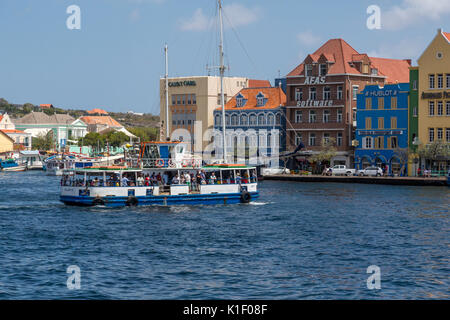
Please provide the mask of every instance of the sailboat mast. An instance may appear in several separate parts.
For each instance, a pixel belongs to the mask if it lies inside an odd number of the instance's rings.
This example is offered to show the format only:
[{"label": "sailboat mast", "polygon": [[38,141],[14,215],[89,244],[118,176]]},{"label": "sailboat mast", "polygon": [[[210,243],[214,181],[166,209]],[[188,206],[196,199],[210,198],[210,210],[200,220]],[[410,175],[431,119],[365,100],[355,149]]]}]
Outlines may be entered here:
[{"label": "sailboat mast", "polygon": [[220,31],[220,42],[219,46],[220,56],[220,66],[219,70],[220,70],[221,93],[222,120],[223,138],[223,160],[226,164],[226,129],[225,112],[225,108],[224,85],[224,74],[225,70],[224,61],[223,38],[223,31],[222,8],[222,4],[221,0],[218,0],[219,13]]},{"label": "sailboat mast", "polygon": [[166,136],[166,141],[168,141],[170,136],[169,133],[169,104],[168,85],[168,46],[166,43],[164,48],[165,56],[165,111],[166,127],[166,131],[165,138]]}]

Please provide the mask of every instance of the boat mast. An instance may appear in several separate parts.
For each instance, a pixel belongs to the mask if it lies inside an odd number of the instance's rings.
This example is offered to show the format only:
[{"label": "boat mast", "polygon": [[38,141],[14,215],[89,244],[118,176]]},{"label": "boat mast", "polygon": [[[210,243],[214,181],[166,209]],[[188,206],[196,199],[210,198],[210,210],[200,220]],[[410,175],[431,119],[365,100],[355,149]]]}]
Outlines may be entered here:
[{"label": "boat mast", "polygon": [[167,142],[168,141],[170,136],[169,135],[169,105],[168,86],[168,46],[166,43],[164,48],[165,56],[165,109],[166,128],[166,132],[165,136]]},{"label": "boat mast", "polygon": [[218,0],[219,13],[220,31],[220,42],[219,46],[220,58],[220,65],[219,69],[220,73],[221,91],[221,96],[222,118],[223,140],[223,160],[226,164],[226,132],[225,109],[224,86],[224,74],[225,70],[224,61],[223,38],[223,31],[222,8],[222,1]]}]

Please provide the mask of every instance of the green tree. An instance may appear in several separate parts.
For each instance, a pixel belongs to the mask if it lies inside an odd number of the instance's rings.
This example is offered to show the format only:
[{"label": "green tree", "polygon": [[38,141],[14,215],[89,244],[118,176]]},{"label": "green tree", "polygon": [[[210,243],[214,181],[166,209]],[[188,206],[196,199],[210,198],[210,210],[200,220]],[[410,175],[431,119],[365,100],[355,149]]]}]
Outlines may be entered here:
[{"label": "green tree", "polygon": [[50,131],[46,134],[40,133],[37,137],[33,137],[32,140],[32,149],[43,151],[48,151],[54,149],[54,144],[53,133],[54,132]]},{"label": "green tree", "polygon": [[159,129],[155,127],[127,127],[127,130],[136,136],[140,138],[140,141],[144,142],[145,141],[155,141],[159,140]]},{"label": "green tree", "polygon": [[85,146],[97,147],[99,144],[99,146],[103,146],[105,142],[104,137],[98,133],[96,132],[91,132],[87,134],[84,137],[79,139],[78,144],[80,146],[84,145]]},{"label": "green tree", "polygon": [[311,159],[314,162],[330,162],[332,158],[336,155],[337,150],[335,147],[336,140],[333,138],[329,138],[328,141],[323,140],[320,152],[312,156]]},{"label": "green tree", "polygon": [[437,160],[440,158],[449,158],[450,156],[450,145],[449,143],[445,143],[441,140],[437,140],[433,142],[424,146],[422,145],[419,147],[418,152],[419,156],[426,159]]}]

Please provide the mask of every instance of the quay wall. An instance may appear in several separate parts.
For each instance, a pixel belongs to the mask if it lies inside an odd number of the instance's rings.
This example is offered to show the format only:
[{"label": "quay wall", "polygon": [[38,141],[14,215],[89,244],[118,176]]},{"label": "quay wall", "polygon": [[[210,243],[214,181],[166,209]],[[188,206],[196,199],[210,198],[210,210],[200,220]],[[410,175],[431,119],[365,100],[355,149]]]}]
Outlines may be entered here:
[{"label": "quay wall", "polygon": [[422,178],[416,177],[374,177],[346,176],[332,176],[310,175],[281,174],[279,175],[267,175],[263,176],[263,180],[293,181],[302,182],[326,182],[349,183],[381,184],[392,185],[428,186],[447,186],[447,178],[445,177]]}]

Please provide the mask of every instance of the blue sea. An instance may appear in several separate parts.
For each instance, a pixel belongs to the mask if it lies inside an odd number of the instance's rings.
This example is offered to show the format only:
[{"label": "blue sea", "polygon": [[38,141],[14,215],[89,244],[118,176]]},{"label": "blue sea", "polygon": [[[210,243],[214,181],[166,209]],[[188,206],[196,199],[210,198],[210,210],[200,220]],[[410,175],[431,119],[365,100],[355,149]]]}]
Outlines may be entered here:
[{"label": "blue sea", "polygon": [[[206,206],[147,207],[110,209],[97,207],[91,208],[69,207],[59,202],[59,177],[46,176],[42,171],[0,173],[0,299],[450,299],[449,265],[450,229],[450,188],[324,183],[308,183],[265,181],[260,183],[260,200],[250,204]],[[74,265],[80,268],[80,289],[69,290],[67,268]],[[371,275],[366,269],[373,265],[380,267],[380,289],[368,289],[367,280]]]}]

